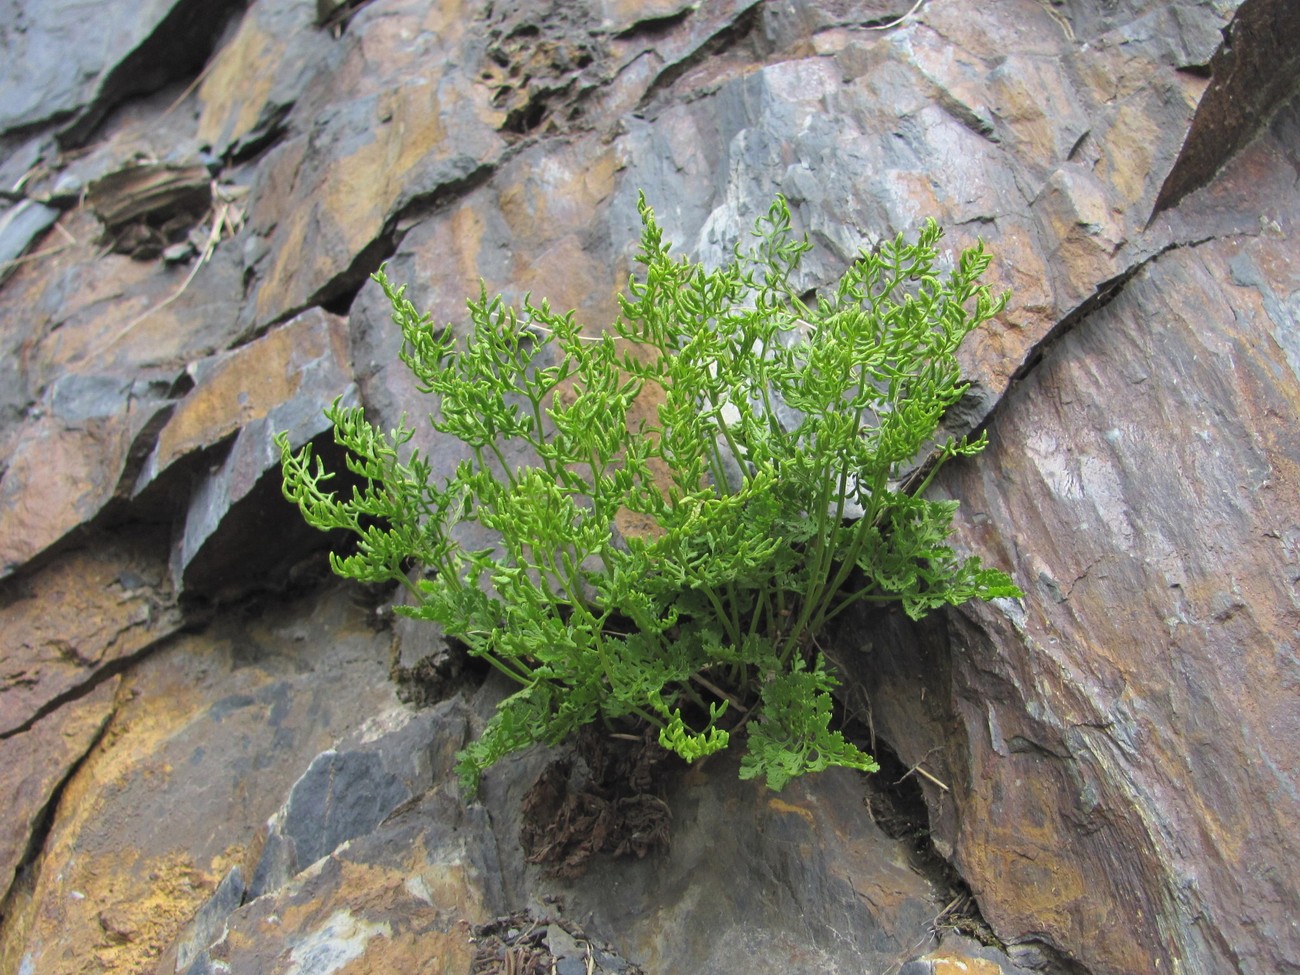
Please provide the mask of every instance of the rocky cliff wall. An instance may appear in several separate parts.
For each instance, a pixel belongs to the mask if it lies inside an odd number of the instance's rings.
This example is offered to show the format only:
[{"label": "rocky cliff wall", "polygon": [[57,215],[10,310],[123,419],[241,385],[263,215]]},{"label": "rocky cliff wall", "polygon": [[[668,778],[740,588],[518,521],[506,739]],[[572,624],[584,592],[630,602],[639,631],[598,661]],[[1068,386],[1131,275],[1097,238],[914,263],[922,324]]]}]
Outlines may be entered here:
[{"label": "rocky cliff wall", "polygon": [[[256,0],[248,4],[10,4],[0,67],[0,973],[481,971],[470,927],[526,908],[549,921],[513,934],[516,962],[542,940],[557,964],[676,971],[938,972],[958,962],[975,971],[1269,973],[1300,969],[1298,854],[1300,463],[1300,70],[1300,8],[1288,0],[1120,2],[746,0],[548,3]],[[530,755],[490,776],[483,805],[463,806],[447,779],[450,756],[490,705],[494,688],[445,672],[451,697],[422,711],[397,700],[389,669],[440,667],[432,635],[388,620],[383,598],[329,583],[320,542],[279,499],[272,432],[306,442],[326,432],[318,407],[340,394],[386,422],[427,412],[402,372],[383,296],[366,276],[382,262],[438,320],[456,322],[479,279],[511,299],[531,290],[597,324],[609,320],[631,266],[642,189],[671,237],[705,260],[719,258],[779,191],[815,246],[802,271],[808,289],[830,282],[859,249],[935,216],[954,250],[983,237],[994,283],[1015,292],[1006,314],[964,350],[972,390],[951,422],[990,431],[989,451],[945,470],[934,491],[960,499],[959,546],[1013,572],[1027,595],[1018,605],[974,606],[915,625],[863,615],[836,635],[850,702],[911,775],[926,848],[881,810],[894,798],[850,774],[817,776],[774,797],[719,762],[673,779],[674,846],[652,861],[603,863],[580,881],[555,881],[524,864],[513,835],[520,794],[545,758]]]}]

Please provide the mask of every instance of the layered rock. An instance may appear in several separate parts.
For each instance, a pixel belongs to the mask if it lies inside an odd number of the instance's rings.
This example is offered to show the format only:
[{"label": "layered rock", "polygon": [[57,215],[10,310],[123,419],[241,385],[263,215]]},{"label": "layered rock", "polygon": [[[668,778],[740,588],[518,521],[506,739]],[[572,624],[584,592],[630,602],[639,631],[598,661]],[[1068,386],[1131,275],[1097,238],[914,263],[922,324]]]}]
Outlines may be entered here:
[{"label": "layered rock", "polygon": [[[1286,230],[1212,241],[1168,253],[1136,274],[1108,306],[1062,338],[1002,408],[987,471],[963,471],[950,488],[997,525],[1024,511],[995,543],[1036,598],[1004,622],[970,614],[988,636],[957,677],[960,709],[975,743],[971,773],[984,781],[956,843],[965,876],[983,890],[1017,876],[1061,886],[1057,927],[1062,944],[1093,940],[1112,971],[1161,970],[1176,958],[1196,959],[1202,970],[1283,971],[1300,944],[1283,922],[1300,908],[1291,867],[1297,855],[1291,800],[1300,753],[1295,704],[1298,581],[1296,463],[1300,448],[1293,422],[1300,399],[1295,300],[1300,288],[1290,237],[1300,220],[1295,198],[1260,196],[1245,173],[1269,157],[1281,161],[1300,148],[1300,116],[1291,110],[1232,166],[1224,181]],[[1047,813],[1039,836],[997,821],[999,787]],[[987,673],[976,670],[995,671],[1034,720],[1004,720]],[[1043,903],[1017,908],[1012,899],[997,907],[1044,926]],[[1096,872],[1114,885],[1105,913],[1092,914],[1099,902]],[[1000,666],[985,656],[991,641],[1018,651],[997,650]],[[1046,786],[1037,796],[1013,783],[1023,780]],[[1276,934],[1256,942],[1247,932],[1266,929]],[[1089,861],[1108,864],[1103,872],[1080,869]]]},{"label": "layered rock", "polygon": [[[234,868],[251,878],[261,855],[263,826],[317,754],[350,737],[386,730],[380,717],[398,704],[385,680],[388,638],[372,626],[363,609],[337,591],[332,599],[301,599],[264,606],[266,613],[229,614],[203,633],[181,635],[167,642],[120,679],[115,695],[110,687],[79,700],[77,709],[107,704],[109,724],[59,795],[59,811],[45,836],[39,869],[28,872],[7,904],[3,970],[59,973],[148,971]],[[44,761],[59,757],[52,748]]]},{"label": "layered rock", "polygon": [[[1300,216],[1286,163],[1300,144],[1300,119],[1293,105],[1178,216],[1211,228],[1225,210],[1264,215],[1257,227],[1172,250],[1141,267],[1109,303],[1056,339],[995,413],[991,447],[978,463],[955,469],[943,489],[964,502],[963,538],[1010,567],[1028,593],[1023,607],[968,607],[945,628],[901,636],[896,657],[879,642],[862,675],[884,704],[876,721],[909,761],[930,760],[942,778],[965,784],[954,794],[929,788],[936,829],[997,928],[1035,929],[1049,943],[1105,972],[1172,970],[1173,959],[1196,971],[1283,971],[1300,948],[1283,920],[1297,909],[1291,815],[1298,742],[1294,704],[1297,560],[1293,415],[1300,400],[1292,236]],[[916,719],[922,700],[946,702],[942,714],[965,730],[955,741],[950,726]],[[951,661],[929,671],[909,663],[907,653]]]},{"label": "layered rock", "polygon": [[[1294,417],[1300,410],[1300,280],[1297,275],[1295,8],[1285,0],[1089,4],[820,2],[418,4],[397,0],[321,5],[259,0],[249,5],[146,3],[130,13],[15,7],[0,133],[0,769],[1,972],[471,969],[475,925],[531,908],[558,960],[595,959],[556,918],[562,913],[648,971],[899,971],[1278,972],[1300,957],[1295,836],[1297,557]],[[724,760],[670,781],[677,842],[659,861],[598,864],[584,881],[554,882],[524,864],[511,833],[521,793],[545,759],[533,754],[492,773],[483,805],[464,805],[449,776],[450,756],[492,703],[428,634],[370,613],[386,596],[326,586],[316,537],[279,498],[274,432],[330,450],[322,406],[341,395],[387,427],[429,411],[401,369],[386,301],[366,277],[381,263],[436,320],[458,323],[478,281],[516,301],[529,291],[601,328],[634,266],[639,190],[681,251],[719,262],[779,191],[813,244],[799,286],[830,283],[859,249],[936,217],[954,250],[983,237],[995,258],[988,277],[1015,293],[1006,315],[962,351],[973,389],[947,420],[955,430],[988,425],[990,449],[945,471],[933,490],[960,499],[959,545],[1014,573],[1026,599],[907,623],[862,616],[827,648],[849,678],[846,695],[924,788],[933,843],[969,887],[1000,950],[951,935],[949,880],[871,822],[854,775],[824,775],[777,797],[738,782]],[[449,700],[415,715],[385,683],[430,654]],[[423,428],[418,443],[443,465],[458,456]]]}]

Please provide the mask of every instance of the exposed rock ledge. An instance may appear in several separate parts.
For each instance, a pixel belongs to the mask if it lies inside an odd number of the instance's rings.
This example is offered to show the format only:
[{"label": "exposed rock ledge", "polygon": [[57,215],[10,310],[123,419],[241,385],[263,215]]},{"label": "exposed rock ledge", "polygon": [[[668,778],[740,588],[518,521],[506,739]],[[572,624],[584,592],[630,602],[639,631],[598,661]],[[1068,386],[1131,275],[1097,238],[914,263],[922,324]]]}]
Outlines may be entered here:
[{"label": "exposed rock ledge", "polygon": [[[12,5],[0,75],[0,461],[0,973],[491,971],[491,951],[560,971],[986,973],[1261,975],[1298,970],[1300,583],[1300,307],[1296,5],[1290,0],[926,3],[717,0],[533,2],[155,3]],[[546,758],[530,754],[492,773],[482,806],[461,803],[446,771],[494,691],[445,664],[434,636],[377,612],[378,596],[330,583],[316,537],[279,500],[270,433],[320,440],[324,401],[355,397],[386,424],[428,412],[401,373],[382,297],[366,278],[382,261],[439,320],[456,320],[479,278],[514,299],[530,290],[595,322],[611,319],[633,255],[636,191],[644,189],[672,238],[706,260],[722,255],[778,191],[814,244],[803,285],[824,285],[863,246],[935,216],[955,249],[983,236],[1014,303],[964,354],[973,389],[950,422],[988,428],[993,446],[934,485],[962,502],[960,546],[1013,572],[1027,594],[1020,605],[974,607],[911,627],[892,617],[858,619],[835,636],[850,706],[898,756],[906,816],[884,814],[888,792],[845,772],[808,779],[778,796],[739,781],[723,759],[666,780],[675,838],[669,853],[635,863],[601,861],[581,880],[558,882],[525,865],[512,837],[521,794]],[[388,672],[441,674],[442,698],[419,710],[398,700]]]}]

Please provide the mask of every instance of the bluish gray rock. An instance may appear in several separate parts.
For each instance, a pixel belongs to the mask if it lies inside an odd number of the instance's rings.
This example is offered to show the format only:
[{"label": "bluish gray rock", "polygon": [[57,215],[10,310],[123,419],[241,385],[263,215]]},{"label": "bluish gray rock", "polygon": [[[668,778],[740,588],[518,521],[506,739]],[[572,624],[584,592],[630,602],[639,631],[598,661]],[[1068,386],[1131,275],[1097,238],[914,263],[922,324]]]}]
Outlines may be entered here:
[{"label": "bluish gray rock", "polygon": [[302,871],[347,842],[368,835],[405,802],[419,796],[449,776],[456,751],[466,742],[469,718],[460,702],[453,700],[421,712],[393,712],[386,725],[374,727],[318,755],[294,785],[283,808],[273,817],[261,857],[248,885],[247,898],[252,899],[274,892]]},{"label": "bluish gray rock", "polygon": [[239,5],[231,0],[205,3],[188,0],[146,0],[128,5],[104,4],[87,6],[72,0],[56,0],[36,4],[7,0],[0,15],[0,38],[7,56],[0,60],[0,89],[6,93],[0,105],[0,134],[55,122],[72,142],[85,137],[97,122],[123,97],[150,91],[200,69],[227,18]]},{"label": "bluish gray rock", "polygon": [[20,259],[36,239],[53,225],[59,214],[58,210],[30,200],[24,200],[6,208],[0,215],[0,287],[15,269]]}]

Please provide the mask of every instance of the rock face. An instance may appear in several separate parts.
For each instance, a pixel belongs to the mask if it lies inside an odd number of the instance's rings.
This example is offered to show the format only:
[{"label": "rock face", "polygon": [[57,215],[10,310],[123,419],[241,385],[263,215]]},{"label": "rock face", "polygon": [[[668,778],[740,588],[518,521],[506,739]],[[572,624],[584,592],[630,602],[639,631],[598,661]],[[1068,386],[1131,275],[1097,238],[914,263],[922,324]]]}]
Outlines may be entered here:
[{"label": "rock face", "polygon": [[[1282,930],[1294,914],[1295,878],[1287,864],[1298,850],[1290,815],[1300,743],[1295,734],[1298,553],[1294,504],[1300,436],[1290,421],[1300,403],[1295,356],[1297,275],[1291,242],[1264,232],[1251,238],[1216,239],[1170,252],[1141,270],[1087,328],[1066,334],[1007,402],[986,472],[965,471],[950,489],[997,524],[1026,511],[996,542],[1027,586],[1038,590],[1038,609],[996,625],[984,612],[971,615],[994,642],[1020,647],[1018,662],[1001,668],[1036,721],[1002,720],[996,694],[972,671],[959,708],[974,733],[976,721],[989,729],[974,748],[989,791],[976,797],[975,826],[963,814],[958,843],[964,876],[1004,880],[1033,862],[1092,854],[1113,856],[1111,909],[1092,919],[1082,905],[1099,901],[1088,874],[1075,867],[1051,871],[1061,884],[1060,939],[1098,936],[1119,909],[1145,921],[1148,937],[1137,943],[1099,938],[1113,970],[1158,969],[1167,958],[1207,957],[1207,969],[1284,970],[1299,946],[1292,935],[1247,946],[1246,930]],[[1296,197],[1262,197],[1244,172],[1268,158],[1294,156],[1300,133],[1292,110],[1223,173],[1243,208],[1277,209],[1274,219],[1296,227]],[[1042,835],[1012,839],[989,805],[1001,782],[1010,791],[1021,763],[1049,772],[1033,802],[1050,811]],[[1030,678],[1036,660],[1051,661],[1050,670]],[[1076,875],[1075,893],[1061,878]]]},{"label": "rock face", "polygon": [[[1295,970],[1300,954],[1300,794],[1300,501],[1299,62],[1292,0],[841,4],[827,0],[477,3],[142,3],[130,10],[14,0],[0,40],[0,721],[0,973],[484,971],[545,941],[559,971],[734,972],[1272,973]],[[1025,600],[938,614],[917,625],[888,614],[846,620],[833,637],[849,710],[866,716],[914,801],[844,772],[798,782],[778,796],[738,780],[724,758],[667,778],[674,844],[651,860],[598,862],[583,879],[560,881],[525,863],[514,836],[522,796],[549,756],[531,753],[492,771],[479,804],[462,801],[449,766],[499,690],[444,657],[436,634],[386,620],[388,594],[338,586],[325,578],[322,543],[280,499],[275,432],[331,450],[320,407],[341,396],[387,427],[430,411],[400,366],[387,303],[368,277],[382,262],[418,305],[457,328],[477,281],[515,301],[529,291],[597,326],[611,320],[634,261],[641,190],[681,251],[720,261],[779,191],[813,244],[799,286],[824,287],[860,249],[936,217],[954,250],[983,238],[1012,305],[962,352],[972,389],[947,422],[990,432],[985,454],[945,469],[931,490],[960,500],[958,545],[1013,573]],[[441,675],[441,699],[420,710],[399,701],[387,673]],[[442,464],[456,452],[424,429],[418,443]]]}]

